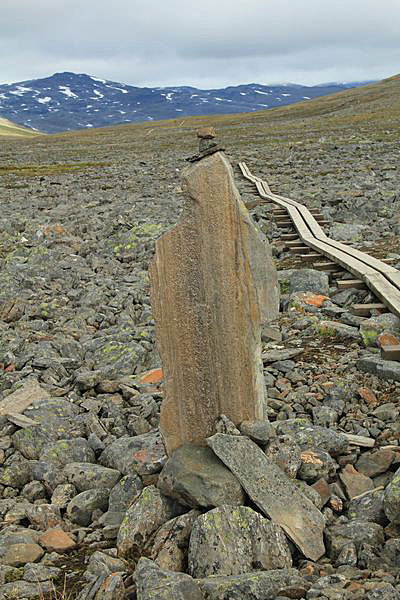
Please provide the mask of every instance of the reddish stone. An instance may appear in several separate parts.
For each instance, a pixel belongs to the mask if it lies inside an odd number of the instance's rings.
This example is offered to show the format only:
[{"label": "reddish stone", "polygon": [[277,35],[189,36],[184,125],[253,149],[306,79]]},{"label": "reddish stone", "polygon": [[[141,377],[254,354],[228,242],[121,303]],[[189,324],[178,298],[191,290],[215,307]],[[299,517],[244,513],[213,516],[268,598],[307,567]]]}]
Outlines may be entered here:
[{"label": "reddish stone", "polygon": [[154,384],[161,383],[163,379],[163,372],[162,368],[156,368],[158,369],[153,369],[141,375],[139,381],[141,383],[149,383]]},{"label": "reddish stone", "polygon": [[306,304],[312,305],[317,307],[320,308],[327,299],[327,297],[323,295],[308,293],[304,299]]},{"label": "reddish stone", "polygon": [[385,346],[390,346],[394,345],[396,346],[400,344],[400,339],[395,336],[391,334],[386,333],[380,334],[377,339],[377,346],[381,348]]},{"label": "reddish stone", "polygon": [[317,481],[310,487],[312,487],[318,492],[321,497],[322,502],[322,506],[324,506],[329,500],[331,495],[331,491],[329,486],[325,479],[322,478]]},{"label": "reddish stone", "polygon": [[39,543],[50,552],[55,552],[61,554],[73,550],[76,546],[76,544],[69,534],[60,529],[50,529],[45,532],[39,539]]},{"label": "reddish stone", "polygon": [[370,406],[375,406],[377,403],[377,399],[373,391],[368,388],[364,387],[360,387],[359,389],[358,387],[358,393],[362,399],[364,399],[366,403]]},{"label": "reddish stone", "polygon": [[339,476],[345,487],[348,497],[351,499],[361,494],[374,488],[374,484],[372,480],[360,473],[355,469],[353,465],[348,464],[342,471]]}]

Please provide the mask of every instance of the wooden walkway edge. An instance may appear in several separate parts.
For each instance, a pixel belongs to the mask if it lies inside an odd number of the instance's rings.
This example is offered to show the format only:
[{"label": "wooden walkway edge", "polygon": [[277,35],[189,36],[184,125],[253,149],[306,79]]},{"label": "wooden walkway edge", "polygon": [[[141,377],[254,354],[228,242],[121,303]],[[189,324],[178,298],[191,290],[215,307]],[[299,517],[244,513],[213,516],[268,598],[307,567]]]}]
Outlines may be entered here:
[{"label": "wooden walkway edge", "polygon": [[400,317],[400,271],[381,261],[343,243],[333,240],[327,236],[310,211],[303,205],[291,199],[273,193],[266,181],[251,174],[245,162],[240,162],[239,166],[244,177],[255,184],[260,197],[276,204],[286,210],[295,228],[302,243],[312,248],[329,259],[347,270],[363,281],[368,288],[387,306],[390,311]]}]

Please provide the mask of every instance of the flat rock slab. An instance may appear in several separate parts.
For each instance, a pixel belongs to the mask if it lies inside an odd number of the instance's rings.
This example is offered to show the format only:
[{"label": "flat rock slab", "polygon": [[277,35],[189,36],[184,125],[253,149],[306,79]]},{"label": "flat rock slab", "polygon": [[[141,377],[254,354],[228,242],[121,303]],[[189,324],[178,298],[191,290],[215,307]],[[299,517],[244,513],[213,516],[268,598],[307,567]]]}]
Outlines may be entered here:
[{"label": "flat rock slab", "polygon": [[248,438],[221,434],[217,434],[207,439],[207,443],[238,479],[249,496],[262,511],[273,521],[281,526],[289,537],[306,557],[314,561],[319,559],[325,552],[323,540],[324,520],[320,511],[298,490],[296,486],[277,465],[269,461],[261,449]]},{"label": "flat rock slab", "polygon": [[23,386],[12,393],[0,402],[0,416],[9,414],[10,413],[16,414],[23,413],[26,408],[32,404],[34,400],[50,398],[48,392],[41,387],[36,380],[32,380],[25,383]]},{"label": "flat rock slab", "polygon": [[271,363],[283,360],[287,360],[295,357],[302,353],[305,350],[302,348],[289,348],[287,349],[275,349],[266,351],[262,355],[262,359],[264,363]]}]

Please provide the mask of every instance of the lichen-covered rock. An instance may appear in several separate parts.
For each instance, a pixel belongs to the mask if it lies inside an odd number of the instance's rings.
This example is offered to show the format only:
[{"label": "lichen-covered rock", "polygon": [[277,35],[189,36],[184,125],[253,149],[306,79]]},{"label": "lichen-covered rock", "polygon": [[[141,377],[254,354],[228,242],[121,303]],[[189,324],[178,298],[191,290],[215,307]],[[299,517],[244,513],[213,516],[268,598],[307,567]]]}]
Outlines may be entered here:
[{"label": "lichen-covered rock", "polygon": [[200,447],[189,444],[185,444],[176,450],[161,471],[158,481],[158,487],[164,495],[174,498],[182,504],[192,507],[215,507],[223,504],[240,505],[244,503],[245,497],[244,491],[237,479],[217,457],[211,449],[206,447]]},{"label": "lichen-covered rock", "polygon": [[109,489],[113,488],[121,477],[121,473],[117,470],[90,463],[82,462],[72,462],[64,468],[64,473],[69,483],[73,484],[79,492],[82,492],[91,489]]},{"label": "lichen-covered rock", "polygon": [[288,282],[290,294],[297,292],[304,292],[309,291],[318,294],[328,295],[329,291],[329,278],[327,274],[321,271],[305,268],[291,271]]},{"label": "lichen-covered rock", "polygon": [[149,432],[150,433],[132,437],[126,437],[116,440],[106,448],[100,457],[98,462],[102,465],[119,471],[125,475],[132,475],[136,473],[140,475],[147,475],[159,472],[165,463],[167,459],[165,448],[159,433]]},{"label": "lichen-covered rock", "polygon": [[31,480],[32,476],[31,468],[29,461],[25,460],[16,461],[11,464],[10,465],[0,469],[0,484],[20,489]]},{"label": "lichen-covered rock", "polygon": [[376,346],[378,338],[382,333],[400,334],[400,319],[395,315],[391,313],[385,313],[364,320],[360,325],[360,332],[365,346]]},{"label": "lichen-covered rock", "polygon": [[316,560],[324,554],[325,550],[323,540],[324,519],[321,513],[297,488],[291,479],[276,465],[268,459],[260,448],[248,438],[241,436],[232,436],[221,434],[217,434],[207,439],[207,443],[217,455],[236,476],[254,503],[274,522],[280,525],[285,532],[307,558]]},{"label": "lichen-covered rock", "polygon": [[202,593],[198,582],[195,582],[189,575],[160,569],[153,561],[142,557],[138,563],[134,574],[137,590],[137,600],[205,600]]},{"label": "lichen-covered rock", "polygon": [[299,479],[301,479],[309,483],[313,483],[320,478],[331,480],[334,476],[338,467],[337,463],[331,458],[330,454],[318,448],[310,448],[303,451],[300,456],[301,460],[301,464],[297,475]]},{"label": "lichen-covered rock", "polygon": [[80,462],[91,463],[95,463],[95,455],[93,451],[90,447],[86,439],[82,438],[75,438],[73,439],[62,439],[46,444],[41,451],[39,458],[40,461],[51,463],[61,468],[70,463]]},{"label": "lichen-covered rock", "polygon": [[276,570],[253,572],[234,576],[215,576],[197,580],[206,600],[248,600],[271,600],[278,597],[293,598],[304,598],[310,585],[308,582],[299,575],[296,569],[281,569]]},{"label": "lichen-covered rock", "polygon": [[144,489],[139,497],[128,510],[119,530],[117,541],[118,556],[129,559],[138,560],[154,534],[165,522],[184,512],[180,506],[172,500],[162,495],[158,489],[154,486],[149,486]]},{"label": "lichen-covered rock", "polygon": [[345,523],[337,524],[327,528],[325,532],[328,555],[334,560],[336,560],[344,546],[350,543],[354,543],[357,549],[363,544],[368,544],[374,548],[380,548],[384,541],[384,535],[382,526],[371,522],[356,520],[352,520]]},{"label": "lichen-covered rock", "polygon": [[387,517],[391,522],[398,524],[400,523],[400,467],[396,472],[393,478],[389,484],[386,488],[384,494],[384,510]]},{"label": "lichen-covered rock", "polygon": [[207,577],[211,575],[236,575],[252,571],[257,568],[267,570],[291,567],[292,563],[290,551],[284,534],[281,527],[264,518],[258,513],[248,507],[240,506],[236,507],[220,506],[199,517],[194,523],[190,539],[188,560],[189,572],[195,578]]},{"label": "lichen-covered rock", "polygon": [[266,448],[265,451],[266,456],[276,464],[280,468],[292,479],[296,478],[296,476],[301,464],[301,449],[294,439],[290,436],[279,436],[279,437],[272,439]]},{"label": "lichen-covered rock", "polygon": [[242,434],[247,436],[255,442],[261,445],[265,445],[272,439],[275,437],[275,432],[269,421],[265,420],[261,420],[257,421],[243,421],[240,425],[240,430]]},{"label": "lichen-covered rock", "polygon": [[298,445],[304,450],[310,448],[319,448],[333,456],[346,453],[348,449],[349,445],[347,438],[342,434],[332,429],[319,426],[315,426],[302,419],[289,419],[286,421],[280,422],[277,426],[277,433],[280,435],[293,435]]},{"label": "lichen-covered rock", "polygon": [[202,514],[197,510],[193,509],[187,513],[177,517],[169,521],[160,527],[154,538],[150,557],[160,568],[183,573],[186,569],[188,545],[194,521]]},{"label": "lichen-covered rock", "polygon": [[351,520],[355,519],[363,521],[364,520],[373,522],[383,526],[387,525],[388,521],[384,511],[384,490],[371,490],[371,492],[359,498],[354,499],[350,501],[347,514]]},{"label": "lichen-covered rock", "polygon": [[82,526],[88,526],[91,522],[92,513],[95,509],[106,510],[108,506],[108,502],[109,490],[92,489],[80,493],[71,500],[67,507],[67,514],[72,522]]}]

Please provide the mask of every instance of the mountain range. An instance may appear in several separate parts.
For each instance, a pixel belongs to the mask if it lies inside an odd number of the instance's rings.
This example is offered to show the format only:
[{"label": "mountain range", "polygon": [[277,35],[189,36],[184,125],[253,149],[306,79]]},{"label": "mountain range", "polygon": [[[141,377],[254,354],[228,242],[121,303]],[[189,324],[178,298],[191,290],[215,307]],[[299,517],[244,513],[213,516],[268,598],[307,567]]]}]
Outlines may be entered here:
[{"label": "mountain range", "polygon": [[45,78],[0,85],[0,117],[11,120],[15,123],[41,132],[52,133],[114,125],[199,115],[227,114],[257,111],[304,101],[363,85],[369,82],[329,83],[312,86],[306,86],[289,83],[274,85],[263,85],[254,83],[217,89],[203,90],[187,86],[143,88],[110,81],[85,74],[62,72]]}]

